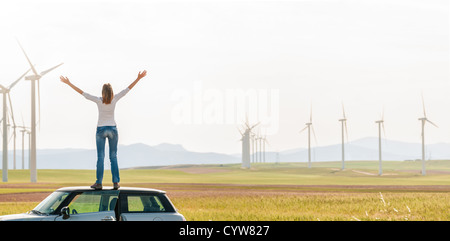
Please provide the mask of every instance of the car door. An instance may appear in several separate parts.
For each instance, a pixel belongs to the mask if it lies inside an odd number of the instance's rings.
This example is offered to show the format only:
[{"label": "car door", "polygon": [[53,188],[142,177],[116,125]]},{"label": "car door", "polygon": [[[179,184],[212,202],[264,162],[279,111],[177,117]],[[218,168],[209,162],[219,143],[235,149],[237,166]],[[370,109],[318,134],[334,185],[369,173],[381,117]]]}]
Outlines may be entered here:
[{"label": "car door", "polygon": [[96,191],[88,191],[77,193],[68,205],[70,215],[65,220],[63,216],[58,216],[54,221],[115,221],[116,214],[115,213],[115,205],[116,205],[119,192],[118,190],[100,190]]},{"label": "car door", "polygon": [[169,211],[163,203],[159,195],[155,194],[147,193],[122,193],[120,198],[121,200],[121,219],[124,221],[159,221],[170,220],[171,215],[167,213]]}]

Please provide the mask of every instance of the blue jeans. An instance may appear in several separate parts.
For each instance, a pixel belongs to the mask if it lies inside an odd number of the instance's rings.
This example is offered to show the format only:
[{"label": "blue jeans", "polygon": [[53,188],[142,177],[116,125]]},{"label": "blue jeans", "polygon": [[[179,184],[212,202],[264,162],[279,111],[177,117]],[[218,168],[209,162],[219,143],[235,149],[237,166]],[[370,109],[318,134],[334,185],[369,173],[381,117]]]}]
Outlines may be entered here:
[{"label": "blue jeans", "polygon": [[112,182],[120,182],[119,170],[117,160],[117,154],[118,134],[116,126],[102,126],[97,128],[96,135],[97,157],[97,166],[96,177],[97,179],[95,183],[102,184],[104,169],[105,145],[106,139],[108,139],[109,149],[109,155],[111,164]]}]

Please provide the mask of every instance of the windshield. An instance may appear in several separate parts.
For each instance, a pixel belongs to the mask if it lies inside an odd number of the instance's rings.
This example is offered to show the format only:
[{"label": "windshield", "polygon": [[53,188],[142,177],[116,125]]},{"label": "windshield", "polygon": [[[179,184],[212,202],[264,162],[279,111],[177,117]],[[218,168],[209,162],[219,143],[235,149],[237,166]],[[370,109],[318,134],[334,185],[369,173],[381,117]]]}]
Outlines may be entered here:
[{"label": "windshield", "polygon": [[53,192],[32,210],[37,211],[37,213],[48,214],[54,212],[57,207],[62,203],[69,194],[69,192]]}]

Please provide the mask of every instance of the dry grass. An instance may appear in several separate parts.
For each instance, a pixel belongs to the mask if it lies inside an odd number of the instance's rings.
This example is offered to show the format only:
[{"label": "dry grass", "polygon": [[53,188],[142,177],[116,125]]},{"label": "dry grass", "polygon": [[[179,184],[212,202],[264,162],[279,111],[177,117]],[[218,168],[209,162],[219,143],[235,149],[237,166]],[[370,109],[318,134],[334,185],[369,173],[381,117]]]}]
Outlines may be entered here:
[{"label": "dry grass", "polygon": [[[164,189],[176,207],[188,220],[197,221],[209,220],[220,221],[232,220],[261,221],[269,220],[278,221],[318,221],[359,220],[363,221],[370,220],[396,220],[400,221],[421,220],[450,220],[450,215],[448,211],[450,207],[450,192],[437,189],[427,191],[425,187],[411,187],[405,190],[398,188],[383,189],[382,187],[364,189],[350,186],[342,187],[336,186],[318,187],[284,186],[215,185],[160,184],[137,184],[133,186],[154,187]],[[20,201],[16,202],[6,201],[0,202],[0,215],[22,213],[32,209],[37,205],[37,201],[24,202],[20,197],[29,194],[2,194]],[[39,196],[32,197],[41,198],[49,193],[43,193]]]},{"label": "dry grass", "polygon": [[0,215],[6,215],[13,214],[24,213],[34,208],[38,203],[39,202],[0,202]]},{"label": "dry grass", "polygon": [[182,214],[189,220],[253,220],[294,221],[298,220],[313,221],[362,220],[396,220],[400,221],[417,220],[450,220],[450,216],[447,211],[450,207],[449,201],[450,193],[391,193],[387,194],[371,193],[309,193],[301,195],[289,194],[269,195],[253,194],[233,195],[208,195],[195,197],[187,196],[176,196],[172,200]]},{"label": "dry grass", "polygon": [[[378,177],[359,173],[362,171],[370,173],[375,171],[370,168],[371,163],[353,162],[354,170],[338,171],[331,167],[306,169],[300,164],[255,165],[251,170],[243,170],[235,166],[221,167],[206,166],[200,167],[179,167],[182,171],[173,169],[143,170],[125,170],[121,172],[122,186],[148,187],[165,190],[179,211],[189,220],[320,220],[324,221],[335,220],[450,220],[450,201],[450,188],[448,184],[450,174],[431,174],[424,177],[417,173],[395,172],[396,175]],[[39,170],[40,183],[29,184],[26,172],[10,171],[11,182],[0,184],[0,215],[20,213],[30,210],[40,201],[53,190],[65,186],[90,185],[95,172],[82,170]],[[399,164],[405,169],[413,169],[413,163],[386,163],[396,168]],[[445,171],[450,169],[450,162],[433,162]],[[317,162],[315,165],[331,165]]]}]

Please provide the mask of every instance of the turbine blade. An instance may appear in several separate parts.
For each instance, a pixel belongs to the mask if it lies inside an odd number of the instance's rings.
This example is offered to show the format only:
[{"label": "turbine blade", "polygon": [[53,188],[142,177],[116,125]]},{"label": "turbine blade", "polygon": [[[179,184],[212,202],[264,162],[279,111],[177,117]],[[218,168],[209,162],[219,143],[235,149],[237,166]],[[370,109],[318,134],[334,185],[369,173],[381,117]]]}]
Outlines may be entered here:
[{"label": "turbine blade", "polygon": [[38,118],[39,116],[38,122],[38,126],[40,132],[40,120],[41,116],[40,105],[40,81],[38,78],[37,82],[38,90]]},{"label": "turbine blade", "polygon": [[47,70],[41,72],[40,75],[42,76],[55,69],[63,64],[63,63],[60,64],[55,66]]},{"label": "turbine blade", "polygon": [[14,134],[12,133],[8,140],[8,145],[10,143],[12,138],[13,138]]},{"label": "turbine blade", "polygon": [[237,127],[236,127],[239,132],[241,135],[242,137],[243,135],[243,134],[241,130]]},{"label": "turbine blade", "polygon": [[436,127],[439,128],[436,124],[427,119],[425,120],[430,123]]},{"label": "turbine blade", "polygon": [[266,144],[270,147],[272,146],[270,144],[267,140],[265,136],[264,139],[263,139],[265,144]]},{"label": "turbine blade", "polygon": [[25,51],[18,40],[17,41],[25,56],[30,66],[33,71],[34,74],[37,75],[38,75],[37,71],[36,70],[28,57]]},{"label": "turbine blade", "polygon": [[305,127],[301,130],[298,132],[301,133],[307,129],[309,127],[307,126]]},{"label": "turbine blade", "polygon": [[345,109],[344,108],[344,104],[342,103],[343,117],[345,120],[346,118]]},{"label": "turbine blade", "polygon": [[386,134],[384,124],[384,122],[382,122],[382,125],[383,133],[386,139]]},{"label": "turbine blade", "polygon": [[248,115],[246,112],[245,120],[245,124],[247,127],[248,128],[249,128]]},{"label": "turbine blade", "polygon": [[259,122],[255,124],[249,128],[250,130],[254,128],[255,127],[261,123]]},{"label": "turbine blade", "polygon": [[316,146],[318,146],[318,144],[315,132],[314,127],[315,126],[311,125],[312,130],[315,142]]},{"label": "turbine blade", "polygon": [[11,99],[10,94],[8,91],[7,95],[8,93],[8,97],[11,110],[11,116],[13,123],[14,126],[16,126],[16,125],[13,112],[13,108]]},{"label": "turbine blade", "polygon": [[422,95],[422,101],[423,107],[424,117],[426,117],[426,112],[425,107],[423,93]]},{"label": "turbine blade", "polygon": [[27,73],[32,69],[28,69],[26,72],[15,81],[10,85],[8,89],[10,90],[13,86],[14,87]]},{"label": "turbine blade", "polygon": [[310,123],[312,123],[312,104],[311,102],[310,113]]},{"label": "turbine blade", "polygon": [[347,141],[349,140],[348,137],[348,131],[347,127],[347,123],[345,120],[345,129]]},{"label": "turbine blade", "polygon": [[23,127],[25,127],[23,115],[23,113],[21,113],[22,120],[23,124]]}]

